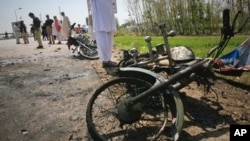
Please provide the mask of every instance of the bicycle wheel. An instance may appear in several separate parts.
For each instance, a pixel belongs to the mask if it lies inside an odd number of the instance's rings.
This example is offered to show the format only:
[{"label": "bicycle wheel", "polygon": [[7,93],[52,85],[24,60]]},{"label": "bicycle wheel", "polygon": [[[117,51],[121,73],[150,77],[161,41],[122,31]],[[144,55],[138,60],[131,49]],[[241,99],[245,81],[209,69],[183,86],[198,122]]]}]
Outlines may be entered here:
[{"label": "bicycle wheel", "polygon": [[97,47],[91,47],[84,45],[86,46],[82,46],[82,44],[79,49],[79,54],[84,57],[90,59],[98,59],[99,57],[98,56]]},{"label": "bicycle wheel", "polygon": [[[169,117],[175,120],[174,122],[172,119],[170,123],[174,125],[173,131],[176,132],[180,131],[176,125],[179,121],[179,119],[173,118],[177,115],[181,115],[178,113],[171,114],[170,112],[175,110],[169,110],[166,105],[166,101],[160,92],[153,95],[138,103],[133,110],[127,111],[121,111],[120,108],[123,102],[130,98],[135,96],[150,88],[153,85],[145,81],[134,78],[120,78],[110,81],[103,85],[94,93],[89,102],[87,108],[86,116],[87,126],[90,134],[94,140],[103,141],[117,141],[126,140],[130,141],[134,140],[138,141],[157,140],[165,140],[174,138],[170,136],[176,136],[176,133],[170,135],[167,130],[165,130]],[[183,106],[182,108],[182,112],[179,112],[183,114]]]}]

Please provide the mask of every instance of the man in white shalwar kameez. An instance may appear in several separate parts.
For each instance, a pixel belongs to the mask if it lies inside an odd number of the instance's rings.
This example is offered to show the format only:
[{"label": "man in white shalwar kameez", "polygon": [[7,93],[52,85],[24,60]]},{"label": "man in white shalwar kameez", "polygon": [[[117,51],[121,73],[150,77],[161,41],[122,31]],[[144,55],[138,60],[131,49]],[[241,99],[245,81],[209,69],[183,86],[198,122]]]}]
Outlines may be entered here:
[{"label": "man in white shalwar kameez", "polygon": [[93,28],[97,44],[98,50],[98,54],[104,68],[107,67],[116,67],[117,65],[116,63],[111,61],[112,52],[114,36],[114,32],[116,29],[116,23],[113,8],[112,0],[91,0],[91,7],[93,23]]},{"label": "man in white shalwar kameez", "polygon": [[61,12],[61,16],[63,17],[62,24],[62,35],[64,38],[68,38],[70,34],[70,31],[71,23],[68,16],[66,16],[64,12]]}]

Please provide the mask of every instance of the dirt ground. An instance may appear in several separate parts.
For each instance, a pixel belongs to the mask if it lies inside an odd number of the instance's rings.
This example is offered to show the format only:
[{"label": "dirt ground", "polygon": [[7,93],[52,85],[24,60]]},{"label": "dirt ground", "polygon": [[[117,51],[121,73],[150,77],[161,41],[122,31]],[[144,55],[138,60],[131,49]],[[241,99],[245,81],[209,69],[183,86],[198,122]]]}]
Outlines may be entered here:
[{"label": "dirt ground", "polygon": [[[86,106],[91,95],[96,89],[99,86],[113,78],[113,76],[108,74],[101,66],[98,60],[90,60],[75,58],[73,53],[69,51],[65,43],[61,45],[47,45],[48,41],[44,41],[45,49],[35,49],[37,43],[31,40],[29,45],[22,44],[16,45],[14,40],[0,40],[0,122],[0,141],[91,141],[87,131],[85,118]],[[193,83],[181,90],[181,94],[185,110],[185,121],[183,130],[180,140],[187,141],[229,141],[229,124],[250,124],[250,90],[246,89],[230,84],[223,80],[218,79],[213,87],[213,91],[205,95],[202,88]],[[118,62],[121,53],[118,49],[114,49],[113,59]]]}]

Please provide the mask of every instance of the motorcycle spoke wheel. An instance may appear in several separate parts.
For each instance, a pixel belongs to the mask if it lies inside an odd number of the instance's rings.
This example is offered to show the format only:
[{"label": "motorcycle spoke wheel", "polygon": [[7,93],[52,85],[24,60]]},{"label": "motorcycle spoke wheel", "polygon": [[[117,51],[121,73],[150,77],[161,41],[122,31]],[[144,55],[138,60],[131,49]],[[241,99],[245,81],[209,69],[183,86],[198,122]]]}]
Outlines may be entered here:
[{"label": "motorcycle spoke wheel", "polygon": [[91,59],[98,59],[99,58],[98,55],[97,49],[93,47],[85,47],[81,46],[79,52],[80,55],[86,58]]},{"label": "motorcycle spoke wheel", "polygon": [[[152,97],[150,97],[140,102],[140,105],[143,105],[140,112],[140,116],[135,120],[133,119],[131,123],[126,123],[118,118],[119,113],[118,108],[119,103],[130,97],[133,97],[152,87],[153,85],[143,80],[132,78],[119,78],[108,82],[100,87],[96,91],[92,96],[88,104],[86,115],[87,126],[90,134],[94,140],[107,141],[119,141],[123,140],[134,141],[165,140],[169,139],[168,134],[164,133],[165,132],[165,125],[167,124],[168,114],[169,111],[166,106],[163,106],[165,102],[159,94],[156,94]],[[133,113],[136,115],[139,113]],[[130,115],[133,117],[133,114]]]}]

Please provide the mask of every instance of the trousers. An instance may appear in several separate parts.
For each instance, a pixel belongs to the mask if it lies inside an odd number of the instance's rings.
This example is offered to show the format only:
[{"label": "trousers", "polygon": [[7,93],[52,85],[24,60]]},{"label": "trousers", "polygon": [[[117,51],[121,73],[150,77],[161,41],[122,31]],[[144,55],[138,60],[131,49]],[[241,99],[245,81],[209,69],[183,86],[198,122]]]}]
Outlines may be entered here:
[{"label": "trousers", "polygon": [[52,27],[51,26],[47,26],[46,29],[49,40],[49,41],[52,45],[52,42],[54,44],[55,43],[54,38],[52,34]]},{"label": "trousers", "polygon": [[43,46],[41,38],[41,29],[39,28],[35,30],[34,31],[35,38],[37,41],[39,46]]},{"label": "trousers", "polygon": [[111,60],[113,45],[114,35],[113,31],[108,32],[104,31],[95,31],[95,36],[97,44],[97,48],[99,59],[102,61],[109,61]]}]

